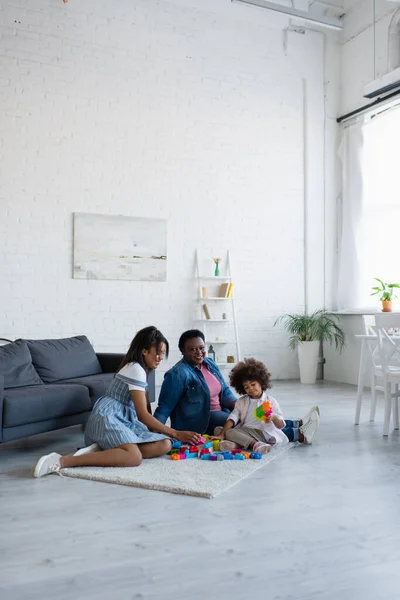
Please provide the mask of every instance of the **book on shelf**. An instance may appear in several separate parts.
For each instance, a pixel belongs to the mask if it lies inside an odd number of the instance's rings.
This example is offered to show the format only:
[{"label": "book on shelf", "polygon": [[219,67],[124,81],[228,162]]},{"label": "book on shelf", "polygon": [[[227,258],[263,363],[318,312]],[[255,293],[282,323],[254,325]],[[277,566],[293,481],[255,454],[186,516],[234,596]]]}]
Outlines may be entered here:
[{"label": "book on shelf", "polygon": [[233,283],[229,283],[229,285],[227,295],[226,297],[228,298],[232,298],[233,294],[233,289],[234,285]]},{"label": "book on shelf", "polygon": [[222,283],[219,288],[219,292],[218,297],[223,298],[224,298],[228,297],[229,285],[231,284],[227,283]]},{"label": "book on shelf", "polygon": [[206,304],[203,304],[203,309],[206,319],[209,320],[211,319],[211,316],[208,308]]}]

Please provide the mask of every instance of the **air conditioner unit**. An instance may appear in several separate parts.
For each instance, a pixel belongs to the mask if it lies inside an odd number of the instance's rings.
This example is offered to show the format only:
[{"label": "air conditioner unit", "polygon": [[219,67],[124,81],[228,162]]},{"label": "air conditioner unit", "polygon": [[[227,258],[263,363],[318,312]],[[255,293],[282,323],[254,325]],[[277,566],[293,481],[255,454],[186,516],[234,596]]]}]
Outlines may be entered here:
[{"label": "air conditioner unit", "polygon": [[390,92],[399,89],[400,92],[400,68],[397,68],[389,73],[374,81],[368,84],[364,88],[364,97],[372,99],[386,94]]}]

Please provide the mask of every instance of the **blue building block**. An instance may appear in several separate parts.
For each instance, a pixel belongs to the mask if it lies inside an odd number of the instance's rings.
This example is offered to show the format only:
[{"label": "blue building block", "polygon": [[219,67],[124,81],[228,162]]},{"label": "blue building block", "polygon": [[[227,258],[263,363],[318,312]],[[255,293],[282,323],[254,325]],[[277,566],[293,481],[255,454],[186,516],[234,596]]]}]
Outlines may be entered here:
[{"label": "blue building block", "polygon": [[252,452],[250,456],[251,459],[262,459],[262,455],[261,454],[256,452]]},{"label": "blue building block", "polygon": [[200,459],[203,460],[210,460],[210,456],[212,455],[209,454],[205,454],[201,455]]},{"label": "blue building block", "polygon": [[182,446],[182,442],[177,440],[173,440],[172,443],[172,449],[180,449]]},{"label": "blue building block", "polygon": [[234,457],[235,460],[245,460],[245,458],[243,454],[238,453],[238,455],[237,453]]},{"label": "blue building block", "polygon": [[187,459],[196,458],[198,457],[198,453],[197,452],[189,453],[191,452],[186,452],[186,457]]},{"label": "blue building block", "polygon": [[233,460],[234,458],[234,457],[231,453],[227,452],[223,452],[222,455],[224,456],[224,460]]}]

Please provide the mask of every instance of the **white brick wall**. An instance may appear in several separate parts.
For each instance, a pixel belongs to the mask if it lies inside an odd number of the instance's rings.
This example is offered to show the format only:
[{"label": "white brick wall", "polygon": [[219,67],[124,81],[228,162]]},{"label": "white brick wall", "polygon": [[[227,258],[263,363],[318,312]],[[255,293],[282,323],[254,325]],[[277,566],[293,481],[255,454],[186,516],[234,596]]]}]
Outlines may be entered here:
[{"label": "white brick wall", "polygon": [[[173,350],[169,365],[178,358],[177,339],[183,330],[193,325],[194,284],[194,251],[197,245],[210,257],[231,248],[235,274],[239,328],[244,355],[254,355],[265,361],[277,378],[297,376],[296,358],[286,347],[286,337],[272,328],[276,315],[304,308],[304,195],[307,201],[308,247],[308,296],[318,307],[323,303],[326,278],[324,259],[324,156],[331,169],[334,146],[333,110],[327,125],[327,145],[324,151],[324,108],[337,81],[334,69],[327,88],[324,84],[324,45],[320,33],[290,33],[284,43],[285,19],[223,0],[118,0],[71,0],[65,7],[60,0],[6,0],[0,4],[0,152],[1,156],[0,233],[0,337],[55,337],[86,333],[98,350],[124,351],[137,329],[154,322],[169,337]],[[72,280],[72,213],[76,211],[168,218],[168,282],[162,283]],[[334,43],[328,40],[331,69],[337,57]],[[306,112],[303,105],[303,87],[306,91]]]}]

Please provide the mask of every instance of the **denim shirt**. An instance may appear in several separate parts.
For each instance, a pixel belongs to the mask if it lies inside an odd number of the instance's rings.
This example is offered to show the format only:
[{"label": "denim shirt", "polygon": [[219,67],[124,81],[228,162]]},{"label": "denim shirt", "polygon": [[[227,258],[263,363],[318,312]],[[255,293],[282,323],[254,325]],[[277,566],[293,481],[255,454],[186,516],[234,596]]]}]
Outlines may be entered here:
[{"label": "denim shirt", "polygon": [[[179,430],[188,430],[202,433],[207,430],[210,414],[210,391],[206,381],[200,369],[189,364],[187,360],[183,359],[166,372],[160,393],[158,404],[154,417],[164,424],[170,416],[172,428]],[[221,383],[220,401],[222,409],[233,410],[236,399],[223,377],[216,363],[209,358],[205,358],[203,363],[208,369]]]}]

